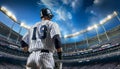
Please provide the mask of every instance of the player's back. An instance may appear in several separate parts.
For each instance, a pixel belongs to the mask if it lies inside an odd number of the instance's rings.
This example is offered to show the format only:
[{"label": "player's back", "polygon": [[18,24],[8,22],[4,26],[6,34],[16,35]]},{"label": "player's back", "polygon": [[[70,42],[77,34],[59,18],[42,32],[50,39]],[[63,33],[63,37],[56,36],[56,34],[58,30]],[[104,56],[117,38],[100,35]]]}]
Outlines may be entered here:
[{"label": "player's back", "polygon": [[[53,31],[56,29],[57,30],[58,25],[55,23],[51,21],[47,20],[43,20],[43,21],[37,23],[31,28],[29,32],[30,32],[29,36],[30,34],[29,39],[29,50],[30,52],[38,49],[46,49],[52,52],[54,52],[55,49],[54,44],[52,40],[53,37],[56,33],[56,31]],[[58,30],[59,32],[59,29]]]}]

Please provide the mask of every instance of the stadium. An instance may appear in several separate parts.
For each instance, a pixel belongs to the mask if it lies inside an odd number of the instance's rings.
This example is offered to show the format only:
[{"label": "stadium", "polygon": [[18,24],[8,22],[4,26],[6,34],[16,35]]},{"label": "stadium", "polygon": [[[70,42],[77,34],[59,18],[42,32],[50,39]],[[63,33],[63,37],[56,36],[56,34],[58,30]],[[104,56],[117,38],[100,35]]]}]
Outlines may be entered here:
[{"label": "stadium", "polygon": [[[102,20],[97,23],[90,26],[79,31],[78,29],[75,33],[67,34],[62,34],[62,40],[63,56],[62,54],[63,60],[58,60],[57,57],[56,52],[54,55],[55,61],[58,62],[62,62],[63,64],[63,65],[62,69],[120,69],[120,15],[119,11],[113,11],[109,14],[107,15],[103,15],[105,16]],[[0,69],[25,69],[25,65],[28,57],[30,53],[29,52],[25,52],[22,50],[20,42],[23,36],[22,34],[21,34],[23,30],[27,30],[31,27],[30,26],[17,19],[18,18],[13,15],[9,14],[9,8],[5,9],[7,8],[3,6],[0,6],[0,46]],[[17,26],[20,29],[17,31],[15,30]],[[103,30],[100,34],[99,30],[100,31],[99,28]],[[110,26],[113,26],[108,29],[106,29]],[[95,34],[91,36],[90,35],[92,34]],[[3,21],[5,20],[9,20],[7,21]],[[95,31],[93,32],[91,33],[91,31]],[[4,20],[2,20],[3,17]],[[84,37],[83,38],[83,39],[80,38]],[[11,25],[6,25],[9,24]],[[115,22],[115,26],[114,24]],[[81,36],[83,37],[80,37]],[[71,40],[73,41],[70,41]]]}]

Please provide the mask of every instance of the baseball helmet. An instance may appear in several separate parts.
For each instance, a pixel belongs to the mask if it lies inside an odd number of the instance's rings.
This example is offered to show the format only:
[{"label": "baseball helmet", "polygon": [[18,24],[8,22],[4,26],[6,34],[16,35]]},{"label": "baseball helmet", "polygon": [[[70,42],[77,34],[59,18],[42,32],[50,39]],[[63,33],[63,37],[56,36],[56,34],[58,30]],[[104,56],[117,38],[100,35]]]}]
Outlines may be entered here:
[{"label": "baseball helmet", "polygon": [[51,20],[54,15],[52,14],[51,10],[47,8],[43,8],[42,10],[41,8],[40,16],[41,18],[46,17],[50,18]]}]

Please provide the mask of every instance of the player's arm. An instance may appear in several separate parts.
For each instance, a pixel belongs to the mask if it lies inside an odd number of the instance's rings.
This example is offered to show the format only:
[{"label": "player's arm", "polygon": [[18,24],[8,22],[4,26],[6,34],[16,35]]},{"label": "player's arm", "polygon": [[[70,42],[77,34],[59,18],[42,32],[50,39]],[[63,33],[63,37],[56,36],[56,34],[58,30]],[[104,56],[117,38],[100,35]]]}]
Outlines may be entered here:
[{"label": "player's arm", "polygon": [[23,37],[21,41],[21,46],[23,51],[26,52],[28,51],[29,37],[29,30]]},{"label": "player's arm", "polygon": [[55,47],[57,51],[58,57],[60,59],[62,59],[62,49],[61,44],[62,46],[60,36],[60,31],[59,26],[55,23],[53,24],[52,24],[50,33],[51,37],[53,40]]},{"label": "player's arm", "polygon": [[55,45],[55,47],[57,50],[58,57],[61,61],[62,57],[62,49],[61,44],[61,40],[59,35],[55,35],[53,38],[53,41]]},{"label": "player's arm", "polygon": [[21,42],[22,50],[25,52],[29,51],[28,50],[28,44],[26,42],[22,40]]}]

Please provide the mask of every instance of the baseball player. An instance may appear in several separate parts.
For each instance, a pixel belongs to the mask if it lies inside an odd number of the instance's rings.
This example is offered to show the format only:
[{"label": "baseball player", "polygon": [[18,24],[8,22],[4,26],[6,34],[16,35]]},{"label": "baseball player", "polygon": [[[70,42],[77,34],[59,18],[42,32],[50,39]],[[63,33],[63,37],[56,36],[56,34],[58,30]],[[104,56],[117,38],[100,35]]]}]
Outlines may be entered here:
[{"label": "baseball player", "polygon": [[60,33],[59,27],[57,23],[51,21],[51,20],[53,17],[53,15],[50,9],[46,8],[43,8],[40,13],[40,14],[42,21],[37,23],[29,29],[27,33],[23,36],[21,43],[22,46],[24,51],[29,51],[31,53],[28,58],[27,60],[26,69],[54,69],[54,63],[53,54],[56,50],[57,51],[58,57],[61,61],[62,57],[62,50],[61,46]]}]

